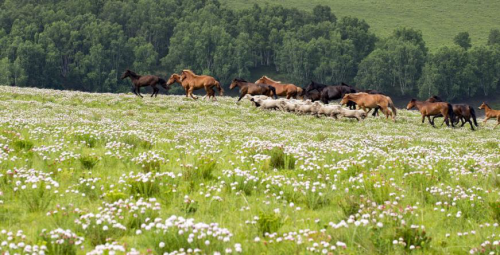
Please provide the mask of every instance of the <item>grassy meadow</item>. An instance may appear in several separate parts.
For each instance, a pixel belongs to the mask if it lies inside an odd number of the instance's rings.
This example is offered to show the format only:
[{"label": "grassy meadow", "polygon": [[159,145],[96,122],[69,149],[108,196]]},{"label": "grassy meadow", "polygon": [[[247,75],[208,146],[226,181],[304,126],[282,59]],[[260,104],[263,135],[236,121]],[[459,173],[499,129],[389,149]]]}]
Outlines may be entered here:
[{"label": "grassy meadow", "polygon": [[404,254],[500,254],[500,127],[493,131],[493,120],[472,133],[469,128],[436,128],[420,123],[420,115],[414,111],[399,110],[396,122],[370,117],[361,123],[350,119],[337,120],[255,109],[247,100],[237,105],[233,97],[219,97],[218,102],[196,101],[179,96],[163,96],[142,99],[130,94],[98,94],[1,86],[0,91],[0,254],[111,254]]},{"label": "grassy meadow", "polygon": [[287,7],[295,7],[299,9],[312,10],[318,4],[327,5],[331,7],[333,13],[339,18],[345,16],[353,16],[367,21],[373,31],[379,36],[383,37],[391,34],[394,29],[400,26],[410,27],[421,30],[425,41],[431,50],[444,45],[452,45],[454,36],[461,32],[469,32],[473,44],[486,44],[490,30],[494,28],[500,29],[500,16],[498,12],[500,8],[500,1],[488,0],[467,1],[463,0],[456,1],[452,0],[423,0],[419,1],[403,0],[313,0],[308,1],[296,0],[280,0],[276,1],[264,0],[222,0],[227,6],[238,9],[251,7],[255,3],[260,4],[283,5]]}]

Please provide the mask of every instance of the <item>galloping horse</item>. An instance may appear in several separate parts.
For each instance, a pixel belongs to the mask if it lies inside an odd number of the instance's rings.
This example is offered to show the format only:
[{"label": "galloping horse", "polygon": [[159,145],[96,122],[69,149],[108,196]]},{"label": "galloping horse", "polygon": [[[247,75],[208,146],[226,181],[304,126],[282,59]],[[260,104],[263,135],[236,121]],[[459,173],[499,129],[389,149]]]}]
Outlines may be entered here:
[{"label": "galloping horse", "polygon": [[[350,101],[355,102],[360,108],[364,110],[369,109],[368,113],[373,109],[380,108],[388,120],[390,115],[394,122],[397,114],[397,111],[391,98],[387,96],[377,94],[359,93],[355,93],[351,94],[346,94],[342,99],[340,103],[342,105],[346,105]],[[387,108],[391,108],[392,112]]]},{"label": "galloping horse", "polygon": [[206,91],[209,99],[212,95],[215,101],[215,96],[211,92],[215,86],[219,91],[220,96],[222,96],[224,91],[220,85],[220,83],[210,76],[204,75],[198,75],[194,74],[191,70],[183,70],[180,76],[176,78],[172,76],[177,74],[172,75],[170,79],[175,80],[174,82],[180,82],[181,86],[185,89],[186,93],[186,97],[190,96],[194,99],[198,98],[194,95],[192,91],[204,88]]},{"label": "galloping horse", "polygon": [[451,124],[454,128],[453,120],[454,116],[453,108],[451,104],[444,102],[434,102],[434,103],[422,101],[418,101],[415,99],[411,99],[407,106],[407,111],[415,107],[419,110],[422,116],[422,123],[426,122],[425,121],[425,117],[427,117],[430,124],[435,128],[434,121],[431,121],[430,116],[436,116],[440,115],[444,116],[446,125],[450,127],[449,123],[451,119]]},{"label": "galloping horse", "polygon": [[239,102],[245,95],[249,94],[253,96],[254,95],[264,95],[272,97],[273,95],[276,100],[277,98],[276,88],[270,85],[264,84],[258,84],[250,83],[245,80],[237,78],[235,78],[230,85],[229,89],[231,90],[236,87],[240,87],[240,96],[237,102]]},{"label": "galloping horse", "polygon": [[493,128],[495,129],[499,124],[500,126],[500,110],[494,110],[485,103],[483,102],[479,108],[480,109],[484,109],[486,118],[484,119],[483,123],[485,123],[491,118],[496,118],[497,120],[497,125]]},{"label": "galloping horse", "polygon": [[[467,121],[470,125],[472,130],[474,130],[473,123],[477,128],[478,126],[476,118],[475,111],[470,105],[462,104],[452,104],[453,111],[456,118],[453,118],[452,121],[454,124],[458,124],[461,120],[462,124],[461,127],[463,127]],[[426,100],[426,102],[445,102],[440,97],[436,96],[432,96],[432,97]],[[440,115],[438,115],[433,117],[432,122],[434,122],[434,119],[438,117],[444,117]],[[471,120],[472,118],[473,122]]]},{"label": "galloping horse", "polygon": [[[356,90],[345,84],[339,85],[328,85],[322,84],[312,81],[304,90],[302,94],[305,98],[310,98],[314,95],[313,92],[315,90],[319,92],[320,96],[319,100],[324,103],[328,104],[330,100],[334,100],[343,98],[345,94],[352,93],[356,93]],[[348,106],[352,107],[352,102],[349,102]]]},{"label": "galloping horse", "polygon": [[169,89],[166,85],[166,81],[163,79],[157,76],[153,75],[147,75],[143,76],[139,75],[132,71],[128,69],[122,74],[121,78],[122,80],[128,77],[130,78],[134,86],[132,90],[134,94],[138,96],[143,97],[140,93],[140,89],[141,87],[150,86],[153,88],[153,92],[150,97],[156,96],[155,97],[157,96],[159,92],[159,88],[156,87],[157,84],[161,85],[164,89],[168,90]]},{"label": "galloping horse", "polygon": [[297,99],[296,98],[302,94],[302,88],[292,84],[283,84],[279,81],[275,81],[270,78],[266,76],[263,76],[254,83],[256,84],[266,84],[274,87],[278,96],[286,96],[287,99],[293,98]]}]

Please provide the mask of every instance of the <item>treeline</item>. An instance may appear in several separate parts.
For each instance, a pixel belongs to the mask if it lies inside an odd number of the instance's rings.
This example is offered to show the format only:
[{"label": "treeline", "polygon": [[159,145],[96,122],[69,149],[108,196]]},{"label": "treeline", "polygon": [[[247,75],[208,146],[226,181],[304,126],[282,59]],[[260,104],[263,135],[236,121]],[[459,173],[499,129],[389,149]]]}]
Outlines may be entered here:
[{"label": "treeline", "polygon": [[139,73],[169,74],[187,68],[196,72],[214,76],[226,85],[235,77],[248,77],[254,68],[265,66],[287,76],[287,81],[303,86],[311,79],[323,83],[333,84],[344,82],[355,84],[359,87],[380,90],[393,95],[419,95],[423,97],[434,94],[439,94],[451,100],[480,95],[488,96],[500,92],[500,32],[492,29],[488,45],[472,47],[467,33],[460,33],[455,39],[457,46],[440,48],[433,52],[428,50],[420,32],[409,28],[398,28],[388,38],[379,38],[371,32],[366,22],[353,17],[337,18],[329,7],[318,5],[310,12],[279,6],[257,6],[242,10],[232,10],[215,0],[0,0],[0,84],[104,92],[130,91],[129,81],[120,81],[119,76],[127,67]]}]

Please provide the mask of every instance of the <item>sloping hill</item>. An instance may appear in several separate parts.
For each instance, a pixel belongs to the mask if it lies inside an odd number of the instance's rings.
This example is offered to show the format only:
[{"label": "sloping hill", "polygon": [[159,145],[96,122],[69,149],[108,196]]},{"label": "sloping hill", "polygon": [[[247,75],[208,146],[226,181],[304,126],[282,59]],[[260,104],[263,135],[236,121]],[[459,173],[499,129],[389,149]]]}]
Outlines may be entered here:
[{"label": "sloping hill", "polygon": [[301,9],[312,10],[316,5],[321,4],[330,6],[337,17],[348,16],[353,16],[364,19],[369,23],[373,30],[379,36],[385,36],[392,32],[395,27],[402,26],[411,27],[422,30],[426,42],[429,48],[433,49],[443,45],[449,45],[453,43],[453,38],[457,33],[465,31],[470,33],[473,44],[484,44],[487,40],[490,29],[495,28],[500,28],[500,1],[492,0],[422,0],[416,1],[406,0],[284,0],[221,0],[233,8],[241,8],[250,7],[254,4],[280,4]]}]

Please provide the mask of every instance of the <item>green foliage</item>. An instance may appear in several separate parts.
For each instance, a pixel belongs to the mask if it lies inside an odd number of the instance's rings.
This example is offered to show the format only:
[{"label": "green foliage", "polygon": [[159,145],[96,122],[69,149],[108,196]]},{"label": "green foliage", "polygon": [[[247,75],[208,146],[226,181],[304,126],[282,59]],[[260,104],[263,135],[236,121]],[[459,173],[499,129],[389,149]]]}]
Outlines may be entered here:
[{"label": "green foliage", "polygon": [[470,37],[468,32],[459,32],[454,38],[454,43],[459,46],[466,50],[467,50],[472,46]]},{"label": "green foliage", "polygon": [[295,167],[295,161],[296,161],[293,155],[289,155],[284,152],[283,148],[277,147],[272,148],[274,149],[269,150],[269,154],[271,157],[270,162],[270,166],[277,169],[294,169]]},{"label": "green foliage", "polygon": [[394,239],[397,240],[398,238],[402,238],[405,242],[405,246],[404,246],[406,250],[410,250],[411,245],[412,247],[413,245],[415,249],[423,249],[423,250],[427,249],[430,245],[432,238],[428,236],[425,230],[421,230],[417,228],[412,228],[407,226],[403,226],[399,228],[398,228],[396,232],[396,235]]},{"label": "green foliage", "polygon": [[272,212],[260,212],[258,215],[257,225],[260,233],[264,236],[265,233],[269,233],[269,234],[277,232],[283,225],[284,224],[284,220],[282,216],[278,213]]},{"label": "green foliage", "polygon": [[12,142],[13,149],[14,148],[18,151],[27,151],[31,150],[34,146],[34,144],[32,141],[28,140],[16,140]]},{"label": "green foliage", "polygon": [[84,155],[86,156],[81,156],[79,159],[81,164],[83,168],[87,169],[91,169],[99,162],[99,158],[97,156],[91,155]]}]

